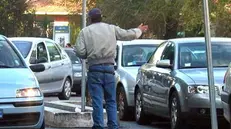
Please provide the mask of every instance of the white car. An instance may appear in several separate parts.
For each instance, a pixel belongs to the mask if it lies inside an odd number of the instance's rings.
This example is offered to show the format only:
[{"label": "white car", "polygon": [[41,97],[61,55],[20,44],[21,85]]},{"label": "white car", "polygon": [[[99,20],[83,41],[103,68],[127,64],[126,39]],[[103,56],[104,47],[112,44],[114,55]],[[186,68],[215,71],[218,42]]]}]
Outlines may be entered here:
[{"label": "white car", "polygon": [[138,40],[126,41],[118,41],[117,44],[117,49],[116,66],[116,71],[117,75],[118,75],[116,84],[117,94],[117,105],[119,113],[119,117],[123,120],[133,118],[135,113],[133,113],[135,108],[134,107],[134,90],[136,83],[136,76],[138,72],[138,68],[142,65],[147,62],[156,48],[160,43],[164,42],[164,40],[143,39],[136,39]]},{"label": "white car", "polygon": [[59,99],[64,100],[68,100],[71,96],[71,90],[73,86],[73,78],[72,63],[69,57],[62,47],[54,41],[50,39],[46,38],[21,37],[17,37],[13,38],[9,38],[10,41],[14,43],[15,47],[16,46],[23,56],[26,62],[29,66],[35,64],[41,64],[45,65],[45,71],[38,73],[34,73],[37,78],[41,89],[44,94],[58,94]]},{"label": "white car", "polygon": [[222,89],[221,96],[221,98],[223,106],[223,111],[224,111],[223,113],[226,120],[230,123],[231,123],[230,119],[231,107],[231,63],[230,63],[228,68],[225,74],[224,79],[224,85]]}]

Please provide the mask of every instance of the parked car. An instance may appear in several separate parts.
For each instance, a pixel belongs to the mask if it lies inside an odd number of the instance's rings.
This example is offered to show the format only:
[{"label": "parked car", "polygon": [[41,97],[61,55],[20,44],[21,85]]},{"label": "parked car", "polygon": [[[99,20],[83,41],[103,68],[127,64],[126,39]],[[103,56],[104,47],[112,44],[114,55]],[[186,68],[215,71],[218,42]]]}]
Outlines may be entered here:
[{"label": "parked car", "polygon": [[[137,75],[134,99],[135,99],[136,110],[135,114],[137,123],[144,124],[150,122],[150,117],[145,117],[148,115],[152,115],[170,118],[171,125],[171,129],[181,129],[188,121],[192,122],[197,122],[196,124],[210,123],[210,112],[209,89],[207,76],[206,49],[204,38],[184,38],[180,39],[171,39],[165,42],[160,45],[147,63],[141,66]],[[231,59],[231,38],[211,38],[212,46],[213,68],[215,81],[216,97],[216,104],[218,120],[224,120],[221,99],[221,90],[223,83],[223,78],[226,70]]]},{"label": "parked car", "polygon": [[116,87],[117,91],[116,96],[117,94],[117,103],[119,114],[119,118],[123,120],[130,119],[134,118],[133,111],[134,113],[134,90],[136,83],[136,76],[138,72],[138,68],[143,64],[147,62],[147,61],[155,50],[156,48],[163,40],[158,40],[140,39],[136,39],[138,40],[126,41],[118,41],[117,44],[117,51],[116,64],[115,69],[118,76],[119,77],[115,77],[119,80],[116,83]]},{"label": "parked car", "polygon": [[[80,94],[81,94],[81,89],[82,73],[82,63],[81,59],[77,57],[75,52],[73,48],[64,48],[64,49],[70,58],[72,62],[73,68],[73,72],[74,78],[73,76],[74,81],[72,91],[76,93],[77,95]],[[87,77],[86,78],[87,80]]]},{"label": "parked car", "polygon": [[39,73],[35,73],[35,75],[40,83],[40,87],[43,93],[46,94],[58,94],[59,99],[64,100],[68,100],[71,96],[71,89],[73,84],[73,80],[72,63],[70,59],[62,47],[61,47],[51,39],[44,38],[22,37],[16,37],[14,38],[9,38],[9,40],[13,42],[18,49],[22,54],[25,59],[26,63],[30,66],[30,65],[39,64],[44,64],[46,69],[45,70],[45,71]]},{"label": "parked car", "polygon": [[35,64],[28,67],[24,61],[23,57],[13,44],[4,36],[0,35],[0,84],[1,88],[0,93],[0,128],[9,129],[21,128],[23,129],[28,128],[45,129],[43,95],[40,91],[39,84],[37,80],[32,71],[37,73],[41,72],[45,70],[45,66],[42,64]]},{"label": "parked car", "polygon": [[224,113],[223,114],[226,120],[230,123],[231,123],[230,119],[231,107],[231,70],[230,72],[231,68],[231,64],[230,62],[228,69],[227,69],[225,74],[224,77],[224,86],[222,87],[221,98],[223,106]]}]

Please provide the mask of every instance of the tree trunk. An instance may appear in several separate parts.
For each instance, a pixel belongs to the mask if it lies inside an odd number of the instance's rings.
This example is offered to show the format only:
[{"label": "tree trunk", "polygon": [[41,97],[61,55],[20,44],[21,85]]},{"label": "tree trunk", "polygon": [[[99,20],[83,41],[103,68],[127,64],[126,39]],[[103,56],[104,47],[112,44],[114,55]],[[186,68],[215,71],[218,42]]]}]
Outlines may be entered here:
[{"label": "tree trunk", "polygon": [[175,19],[171,18],[167,20],[166,28],[166,32],[164,38],[164,39],[168,39],[175,38],[177,37],[177,35],[178,21]]}]

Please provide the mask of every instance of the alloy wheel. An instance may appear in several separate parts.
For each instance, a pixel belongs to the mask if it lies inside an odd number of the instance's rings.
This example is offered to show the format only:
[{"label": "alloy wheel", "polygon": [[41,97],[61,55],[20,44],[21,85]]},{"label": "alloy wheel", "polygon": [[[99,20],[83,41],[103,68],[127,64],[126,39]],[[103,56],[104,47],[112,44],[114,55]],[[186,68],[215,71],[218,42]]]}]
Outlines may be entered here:
[{"label": "alloy wheel", "polygon": [[176,123],[178,119],[178,114],[177,105],[178,107],[177,103],[177,99],[175,97],[172,99],[171,108],[171,119],[172,127],[175,127],[176,125]]},{"label": "alloy wheel", "polygon": [[137,93],[136,98],[136,106],[135,104],[136,112],[136,120],[139,120],[140,119],[141,111],[141,105],[142,101],[141,98],[141,94],[139,93]]}]

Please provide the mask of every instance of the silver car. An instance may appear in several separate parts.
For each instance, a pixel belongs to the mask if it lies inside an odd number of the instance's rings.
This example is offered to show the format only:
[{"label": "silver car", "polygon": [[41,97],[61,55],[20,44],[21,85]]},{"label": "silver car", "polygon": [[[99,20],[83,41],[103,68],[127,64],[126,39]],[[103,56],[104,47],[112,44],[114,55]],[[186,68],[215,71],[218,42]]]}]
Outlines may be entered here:
[{"label": "silver car", "polygon": [[[229,123],[231,123],[230,119],[231,109],[231,63],[230,63],[228,68],[224,76],[224,86],[222,87],[221,100],[222,100],[224,113],[223,114],[226,119]],[[229,56],[229,58],[231,62],[231,58]]]},{"label": "silver car", "polygon": [[9,38],[9,40],[13,42],[18,49],[22,54],[25,59],[26,62],[29,66],[35,64],[44,64],[46,68],[45,71],[39,73],[35,73],[35,75],[40,83],[40,87],[43,93],[46,94],[51,94],[49,93],[55,94],[53,93],[58,94],[59,99],[64,100],[68,100],[71,96],[71,90],[73,83],[72,63],[66,52],[57,44],[52,40],[50,39],[44,38],[22,37],[19,37],[15,38]]},{"label": "silver car", "polygon": [[[73,85],[72,92],[74,92],[78,95],[81,94],[81,89],[82,73],[82,60],[76,56],[76,54],[73,48],[64,48],[64,49],[70,58],[72,62],[73,66],[73,72],[74,78],[73,76],[74,81]],[[85,77],[86,79],[88,78],[86,77]]]},{"label": "silver car", "polygon": [[155,50],[156,48],[163,40],[142,39],[136,39],[138,40],[126,41],[118,41],[117,44],[117,50],[116,65],[115,67],[117,79],[116,85],[117,93],[117,103],[119,114],[120,119],[124,119],[122,120],[134,118],[133,116],[134,106],[134,90],[136,83],[136,77],[138,70],[139,67],[143,64],[147,62],[147,61]]},{"label": "silver car", "polygon": [[[148,62],[139,69],[136,81],[137,81],[134,98],[135,98],[136,112],[136,121],[140,124],[144,124],[149,123],[151,119],[146,116],[153,115],[170,118],[171,125],[171,129],[182,129],[187,122],[199,124],[206,124],[210,123],[210,112],[209,89],[207,75],[206,50],[204,38],[183,38],[181,39],[171,39],[161,44],[156,50]],[[218,120],[224,121],[221,99],[221,88],[223,84],[223,78],[226,70],[231,58],[231,38],[212,38],[212,48],[213,66],[216,91],[216,104]]]},{"label": "silver car", "polygon": [[43,99],[44,99],[43,95],[40,91],[39,84],[34,74],[31,70],[37,73],[41,72],[45,70],[45,66],[41,64],[37,64],[33,65],[29,68],[24,61],[20,53],[12,43],[7,40],[4,36],[0,35],[0,88],[1,86],[0,94],[0,129],[15,129],[19,128],[24,129],[28,128],[29,129],[33,128],[34,129],[45,129],[44,112],[44,104]]}]

